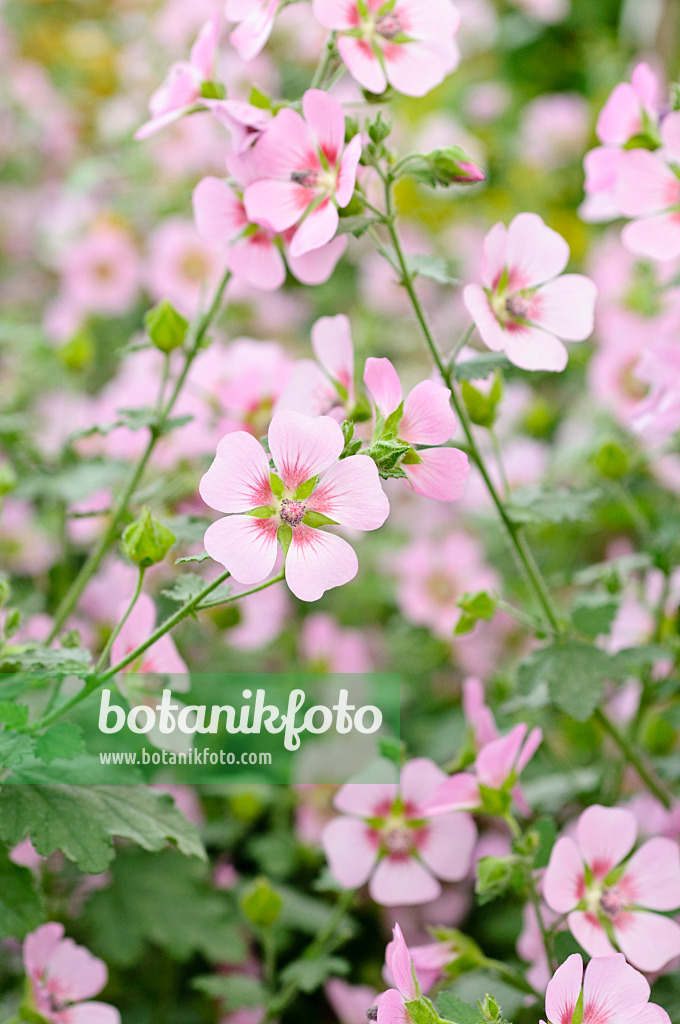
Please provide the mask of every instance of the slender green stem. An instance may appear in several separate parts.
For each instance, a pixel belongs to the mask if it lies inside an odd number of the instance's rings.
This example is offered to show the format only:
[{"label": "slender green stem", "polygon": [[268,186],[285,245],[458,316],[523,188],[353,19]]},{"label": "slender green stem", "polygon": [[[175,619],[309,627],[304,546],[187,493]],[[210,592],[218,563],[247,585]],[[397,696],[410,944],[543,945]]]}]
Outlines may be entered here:
[{"label": "slender green stem", "polygon": [[264,974],[264,978],[268,989],[273,993],[275,989],[276,980],[277,960],[276,942],[274,932],[272,927],[263,929],[262,936],[262,943]]},{"label": "slender green stem", "polygon": [[106,643],[96,667],[95,672],[100,672],[104,666],[115,641],[130,615],[140,596],[142,590],[145,572],[144,566],[139,568],[137,585],[134,593],[122,617],[111,633]]},{"label": "slender green stem", "polygon": [[113,509],[107,529],[75,578],[56,611],[53,626],[47,642],[53,641],[76,606],[85,587],[98,568],[118,533],[119,527],[131,500],[141,480],[158,441],[162,434],[173,409],[186,381],[191,366],[212,323],[220,309],[226,287],[231,275],[230,271],[226,271],[217,289],[212,303],[207,312],[198,317],[187,339],[185,361],[169,398],[161,410],[155,423],[151,428],[147,444],[139,460],[132,470],[129,479]]},{"label": "slender green stem", "polygon": [[550,970],[554,973],[557,969],[559,965],[555,953],[551,934],[546,925],[544,920],[539,897],[531,870],[528,874],[528,885],[531,902],[535,913]]},{"label": "slender green stem", "polygon": [[627,513],[639,537],[643,544],[647,544],[650,539],[650,525],[639,505],[631,495],[621,481],[611,481],[611,488],[617,498]]},{"label": "slender green stem", "polygon": [[669,810],[674,804],[673,797],[663,782],[646,762],[636,748],[625,735],[614,723],[610,721],[599,707],[594,713],[594,717],[601,727],[613,740],[634,768],[651,793]]},{"label": "slender green stem", "polygon": [[326,43],[322,57],[315,71],[310,88],[314,89],[318,89],[322,88],[336,52],[336,34],[333,30],[330,34]]},{"label": "slender green stem", "polygon": [[501,450],[497,435],[493,427],[489,427],[488,430],[495,458],[503,488],[505,499],[506,501],[510,495],[510,488],[506,473]]}]

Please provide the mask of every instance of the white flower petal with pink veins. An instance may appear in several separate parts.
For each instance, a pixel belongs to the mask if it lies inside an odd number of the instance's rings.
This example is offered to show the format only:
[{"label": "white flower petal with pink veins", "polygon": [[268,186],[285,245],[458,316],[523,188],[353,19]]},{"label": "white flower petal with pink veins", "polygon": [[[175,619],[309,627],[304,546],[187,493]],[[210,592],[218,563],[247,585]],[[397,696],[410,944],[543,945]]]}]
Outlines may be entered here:
[{"label": "white flower petal with pink veins", "polygon": [[323,317],[316,321],[311,330],[312,347],[316,357],[333,381],[337,382],[349,392],[353,388],[354,368],[354,356],[350,321],[343,313],[335,316]]},{"label": "white flower petal with pink veins", "polygon": [[568,915],[567,922],[571,933],[583,949],[592,957],[607,957],[615,954],[616,950],[609,940],[604,928],[594,914],[584,911],[573,911]]},{"label": "white flower petal with pink veins", "polygon": [[292,239],[290,245],[290,254],[294,258],[320,248],[330,242],[336,233],[339,221],[338,210],[331,200],[327,198],[305,216]]},{"label": "white flower petal with pink veins", "polygon": [[521,213],[514,218],[508,228],[507,243],[506,264],[509,274],[509,287],[511,291],[538,286],[562,273],[569,261],[569,246],[562,236],[546,225],[539,215],[531,213]]},{"label": "white flower petal with pink veins", "polygon": [[340,816],[325,826],[322,836],[322,842],[331,873],[344,887],[356,888],[366,883],[378,858],[378,841],[377,834],[358,818]]},{"label": "white flower petal with pink veins", "polygon": [[70,1007],[60,1013],[60,1018],[63,1024],[121,1024],[121,1017],[119,1011],[112,1006],[98,1002],[84,1002]]},{"label": "white flower petal with pink veins", "polygon": [[364,372],[364,382],[375,404],[383,417],[387,417],[398,408],[401,403],[403,394],[401,384],[396,370],[390,360],[386,358],[369,357],[366,361]]},{"label": "white flower petal with pink veins", "polygon": [[576,830],[576,840],[586,862],[597,879],[602,879],[627,857],[634,845],[637,833],[637,824],[633,813],[625,809],[592,805],[583,812],[579,819]]},{"label": "white flower petal with pink veins", "polygon": [[583,275],[573,274],[565,274],[540,287],[533,297],[531,316],[544,330],[566,340],[577,341],[585,340],[592,334],[594,323],[594,315],[597,290],[593,281]]},{"label": "white flower petal with pink veins", "polygon": [[407,1010],[403,996],[395,989],[388,989],[379,996],[377,1007],[377,1024],[412,1024],[410,1015]]},{"label": "white flower petal with pink veins", "polygon": [[413,857],[398,855],[387,855],[380,860],[377,867],[370,880],[369,893],[374,901],[384,906],[412,905],[429,902],[437,898],[441,892],[441,885],[424,866]]},{"label": "white flower petal with pink veins", "polygon": [[306,503],[308,509],[316,511],[345,526],[366,531],[374,530],[383,525],[389,513],[389,502],[383,491],[375,462],[367,455],[357,455],[346,458],[334,465],[324,474],[317,487]]},{"label": "white flower petal with pink veins", "polygon": [[224,435],[218,444],[215,459],[199,483],[199,492],[206,504],[220,512],[229,513],[245,512],[259,507],[272,505],[273,497],[271,489],[269,461],[260,443],[251,435],[242,430]]},{"label": "white flower petal with pink veins", "polygon": [[508,357],[512,363],[520,368],[528,370],[539,370],[557,372],[564,370],[568,362],[568,353],[566,348],[560,340],[552,334],[537,327],[529,327],[522,325],[513,325],[512,329],[506,330],[506,341],[505,350]]},{"label": "white flower petal with pink veins", "polygon": [[463,289],[463,300],[477,327],[484,343],[493,351],[499,352],[505,349],[507,341],[507,332],[500,324],[490,304],[489,299],[483,288],[475,284],[470,284]]},{"label": "white flower petal with pink veins", "polygon": [[477,829],[471,816],[463,813],[452,813],[443,816],[430,818],[426,826],[418,837],[417,844],[420,857],[425,864],[437,877],[446,881],[459,881],[466,877],[470,869],[474,849],[477,837]]},{"label": "white flower petal with pink veins", "polygon": [[282,410],[274,415],[269,428],[268,441],[274,463],[287,489],[294,491],[303,483],[329,468],[339,457],[344,447],[344,438],[339,424],[329,417],[311,417],[289,410]]},{"label": "white flower petal with pink veins", "polygon": [[656,837],[646,842],[633,856],[627,864],[625,873],[618,883],[618,889],[623,893],[626,904],[635,904],[650,910],[663,911],[672,911],[680,908],[680,853],[677,843],[669,838]]},{"label": "white flower petal with pink veins", "polygon": [[636,254],[663,261],[674,259],[680,255],[680,212],[674,211],[632,221],[624,227],[621,236],[624,246],[630,251]]},{"label": "white flower petal with pink veins", "polygon": [[576,907],[585,894],[585,879],[583,859],[580,850],[572,838],[565,836],[557,840],[553,848],[543,881],[543,895],[549,907],[557,913],[567,913]]},{"label": "white flower petal with pink veins", "polygon": [[349,36],[342,35],[338,40],[338,50],[342,59],[352,76],[363,88],[375,94],[381,94],[387,88],[387,80],[381,64],[368,41]]},{"label": "white flower petal with pink veins", "polygon": [[572,1024],[573,1015],[581,993],[583,974],[583,962],[580,954],[572,954],[567,959],[557,970],[548,985],[546,993],[546,1011],[550,1024]]},{"label": "white flower petal with pink veins", "polygon": [[644,911],[625,912],[613,922],[614,934],[618,945],[628,960],[638,969],[649,973],[659,971],[669,962],[680,954],[680,924],[673,920],[660,914]]},{"label": "white flower petal with pink veins", "polygon": [[238,582],[249,585],[258,583],[266,579],[273,570],[277,555],[277,521],[242,515],[234,515],[217,520],[207,530],[204,539],[205,548],[210,557],[224,566]]},{"label": "white flower petal with pink veins", "polygon": [[314,529],[301,524],[295,528],[292,541],[286,558],[285,569],[286,581],[292,593],[301,600],[310,602],[318,600],[325,591],[349,583],[358,573],[358,561],[355,551],[343,538],[319,529]]},{"label": "white flower petal with pink veins", "polygon": [[407,396],[404,403],[403,417],[399,426],[399,437],[410,444],[427,444],[436,445],[446,443],[452,436],[456,427],[456,420],[451,407],[451,391],[443,385],[431,380],[424,380],[415,386]]},{"label": "white flower petal with pink veins", "polygon": [[418,453],[419,463],[401,465],[410,484],[415,492],[440,501],[456,501],[462,496],[469,473],[469,460],[465,453],[455,448],[441,448],[422,449]]},{"label": "white flower petal with pink veins", "polygon": [[275,291],[284,284],[286,276],[286,268],[281,252],[268,234],[263,231],[258,232],[238,240],[230,249],[227,260],[228,266],[234,276],[253,288],[268,292]]},{"label": "white flower petal with pink veins", "polygon": [[624,956],[619,954],[611,958],[596,958],[589,963],[586,969],[583,986],[584,1024],[635,1024],[639,1020],[638,1013],[647,1004],[650,993],[649,984],[643,976],[626,962]]}]

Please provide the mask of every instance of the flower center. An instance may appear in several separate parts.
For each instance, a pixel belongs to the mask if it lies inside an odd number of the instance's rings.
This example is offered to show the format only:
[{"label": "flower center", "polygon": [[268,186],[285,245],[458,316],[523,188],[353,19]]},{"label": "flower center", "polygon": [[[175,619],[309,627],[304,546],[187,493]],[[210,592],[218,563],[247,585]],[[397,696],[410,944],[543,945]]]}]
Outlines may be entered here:
[{"label": "flower center", "polygon": [[315,187],[318,181],[318,173],[311,169],[304,169],[306,170],[293,171],[290,176],[292,181],[306,188],[311,188]]},{"label": "flower center", "polygon": [[600,908],[610,920],[614,920],[622,913],[624,906],[624,902],[620,892],[615,888],[605,889],[600,898]]},{"label": "flower center", "polygon": [[293,527],[300,525],[306,512],[306,505],[301,501],[293,499],[284,498],[281,502],[279,513],[281,521],[286,523]]},{"label": "flower center", "polygon": [[521,295],[510,295],[505,301],[505,308],[507,312],[513,319],[518,320],[527,319],[530,310],[529,303]]},{"label": "flower center", "polygon": [[413,841],[411,832],[402,823],[396,823],[391,825],[386,826],[382,833],[382,841],[385,848],[388,853],[394,855],[403,855],[411,853],[413,846]]},{"label": "flower center", "polygon": [[378,18],[375,23],[375,31],[386,39],[393,39],[403,31],[401,23],[398,14],[392,13],[386,13]]}]

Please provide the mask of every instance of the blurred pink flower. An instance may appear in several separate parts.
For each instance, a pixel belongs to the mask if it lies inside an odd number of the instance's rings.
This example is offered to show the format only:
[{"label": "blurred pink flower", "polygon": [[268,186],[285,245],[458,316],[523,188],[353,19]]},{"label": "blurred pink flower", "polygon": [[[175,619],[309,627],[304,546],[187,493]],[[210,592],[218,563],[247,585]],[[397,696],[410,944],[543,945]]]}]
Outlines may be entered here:
[{"label": "blurred pink flower", "polygon": [[347,206],[353,195],[358,164],[362,149],[361,135],[357,135],[345,146],[345,120],[342,108],[337,99],[320,90],[310,88],[302,98],[302,115],[288,108],[280,110],[255,147],[259,179],[247,185],[244,195],[244,204],[248,219],[279,233],[298,227],[289,244],[292,257],[302,256],[327,244],[334,238],[338,225],[338,209]]},{"label": "blurred pink flower", "polygon": [[643,352],[634,372],[637,379],[649,385],[649,393],[640,403],[631,410],[631,425],[635,431],[647,440],[656,443],[667,441],[680,429],[680,344],[673,338],[661,338],[653,343]]},{"label": "blurred pink flower", "polygon": [[353,410],[355,398],[354,391],[354,355],[350,323],[346,315],[340,314],[332,317],[322,317],[313,325],[311,333],[312,347],[317,360],[302,359],[296,362],[286,387],[277,404],[277,409],[290,409],[310,415],[329,415],[341,421]]},{"label": "blurred pink flower", "polygon": [[597,957],[589,962],[584,973],[582,956],[573,953],[557,970],[546,988],[546,1013],[550,1024],[572,1024],[573,1020],[580,1019],[582,1024],[670,1024],[670,1017],[659,1005],[649,1003],[650,987],[645,978],[626,963],[622,955]]},{"label": "blurred pink flower", "polygon": [[167,297],[186,317],[194,315],[202,300],[208,304],[223,268],[219,250],[215,245],[211,245],[200,236],[192,222],[178,217],[167,218],[150,236],[147,263],[147,279],[149,290],[156,301]]},{"label": "blurred pink flower", "polygon": [[680,907],[680,854],[676,843],[664,837],[651,838],[628,859],[636,840],[637,824],[634,816],[629,810],[593,805],[584,811],[577,823],[575,839],[564,835],[554,846],[543,883],[545,900],[556,913],[566,914],[570,931],[590,956],[607,956],[616,953],[610,935],[632,965],[647,972],[660,970],[674,957],[680,954],[680,924],[658,912],[674,910]]},{"label": "blurred pink flower", "polygon": [[464,714],[468,726],[472,731],[475,748],[479,750],[485,745],[497,739],[500,735],[492,712],[485,702],[485,693],[483,683],[477,677],[470,677],[463,682],[462,705]]},{"label": "blurred pink flower", "polygon": [[[452,941],[445,941],[441,940],[414,946],[409,946],[408,951],[415,974],[423,994],[427,993],[442,976],[444,968],[453,962],[457,955]],[[391,965],[400,945],[404,940],[400,929],[398,938],[393,938],[386,948],[383,974],[388,984],[393,985],[397,982],[391,971]]]},{"label": "blurred pink flower", "polygon": [[575,341],[586,339],[592,333],[596,290],[593,282],[583,275],[562,273],[569,259],[569,247],[561,236],[546,225],[537,214],[523,213],[516,216],[508,228],[499,222],[491,230],[485,240],[482,274],[483,287],[472,283],[464,288],[464,300],[486,345],[494,351],[503,351],[515,365],[528,370],[564,370],[568,359],[567,351],[560,338]]},{"label": "blurred pink flower", "polygon": [[93,226],[88,235],[75,243],[61,259],[62,287],[65,301],[81,311],[120,316],[133,306],[139,291],[141,268],[139,253],[128,232],[117,225],[102,222]]},{"label": "blurred pink flower", "polygon": [[304,661],[313,668],[332,673],[366,673],[372,671],[373,663],[366,639],[361,630],[343,628],[329,615],[322,613],[316,613],[305,618],[301,633],[301,645]]},{"label": "blurred pink flower", "polygon": [[339,33],[338,49],[349,71],[362,87],[373,93],[383,93],[389,84],[406,95],[422,96],[438,85],[457,67],[460,56],[454,37],[459,23],[458,11],[448,0],[398,0],[390,4],[385,0],[368,0],[367,4],[355,0],[313,0],[313,12],[322,25]]},{"label": "blurred pink flower", "polygon": [[65,939],[63,925],[49,922],[26,936],[23,947],[24,964],[30,985],[30,999],[36,1012],[51,1024],[122,1024],[118,1010],[107,1004],[90,1001],[91,997],[99,993],[107,984],[107,969],[105,964],[83,947],[78,946],[70,939]]},{"label": "blurred pink flower", "polygon": [[622,147],[637,136],[648,133],[649,129],[658,126],[658,112],[662,99],[660,85],[653,71],[647,63],[641,61],[633,70],[630,83],[626,82],[619,83],[613,90],[599,115],[596,127],[597,136],[603,144]]},{"label": "blurred pink flower", "polygon": [[405,1005],[420,998],[422,993],[413,962],[399,925],[395,924],[393,931],[393,938],[386,948],[386,968],[396,987],[389,989],[380,995],[378,1002],[377,1018],[378,1024],[410,1024],[411,1017]]},{"label": "blurred pink flower", "polygon": [[266,44],[272,31],[279,4],[278,0],[226,0],[225,14],[228,19],[240,24],[231,32],[230,41],[243,61],[248,61],[257,56]]},{"label": "blurred pink flower", "polygon": [[331,872],[343,886],[354,888],[369,882],[369,893],[376,902],[388,906],[429,902],[441,894],[440,880],[457,881],[465,877],[469,869],[476,838],[476,827],[468,814],[444,813],[434,817],[424,810],[429,796],[446,778],[444,772],[431,760],[420,758],[409,761],[402,769],[400,782],[377,784],[345,784],[335,797],[334,805],[343,815],[327,825],[323,834],[323,843]]},{"label": "blurred pink flower", "polygon": [[199,490],[206,504],[224,513],[235,513],[212,524],[204,535],[207,553],[231,571],[235,579],[247,585],[265,580],[274,567],[281,528],[288,534],[285,567],[286,580],[293,593],[302,600],[315,601],[328,589],[351,581],[359,570],[355,552],[343,538],[325,531],[325,526],[338,524],[361,530],[375,530],[385,522],[390,507],[381,487],[375,462],[363,454],[337,461],[345,445],[342,430],[335,420],[328,417],[311,418],[291,411],[276,412],[269,427],[268,443],[278,475],[272,476],[269,460],[260,444],[250,435],[240,431],[228,434],[220,441],[214,462],[202,479]]},{"label": "blurred pink flower", "polygon": [[586,99],[577,93],[557,93],[543,95],[532,101],[524,108],[520,130],[521,156],[528,162],[541,169],[550,170],[561,166],[580,156],[588,140],[590,109]]},{"label": "blurred pink flower", "polygon": [[630,150],[623,155],[618,170],[616,194],[618,204],[624,216],[636,218],[624,228],[621,236],[623,244],[633,252],[655,259],[668,260],[680,257],[680,181],[674,169],[680,162],[680,112],[672,112],[665,117],[661,125],[662,149],[653,153],[645,149]]},{"label": "blurred pink flower", "polygon": [[368,1009],[376,1005],[377,999],[377,992],[368,986],[360,985],[352,985],[340,978],[332,978],[324,986],[325,995],[340,1024],[366,1024]]},{"label": "blurred pink flower", "polygon": [[549,25],[559,23],[566,19],[571,9],[570,0],[511,0],[511,2],[528,16],[538,22]]},{"label": "blurred pink flower", "polygon": [[[149,638],[153,632],[156,622],[156,609],[152,598],[147,593],[142,593],[113,643],[111,650],[111,664],[115,665]],[[154,673],[168,675],[186,676],[188,669],[169,634],[165,634],[145,651],[139,658],[122,669],[122,673]],[[121,609],[121,614],[128,608],[126,603]]]}]

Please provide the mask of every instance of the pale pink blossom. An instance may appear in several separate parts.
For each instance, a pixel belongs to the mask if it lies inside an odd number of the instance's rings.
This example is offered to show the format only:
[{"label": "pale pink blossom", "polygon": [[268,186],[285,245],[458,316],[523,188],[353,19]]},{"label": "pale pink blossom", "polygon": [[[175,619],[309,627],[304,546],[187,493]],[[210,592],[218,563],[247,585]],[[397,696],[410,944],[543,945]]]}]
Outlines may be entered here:
[{"label": "pale pink blossom", "polygon": [[83,947],[77,946],[73,940],[64,937],[64,927],[57,923],[47,923],[28,935],[23,944],[24,964],[30,987],[29,999],[33,1010],[51,1024],[121,1024],[119,1011],[110,1005],[90,1000],[107,984],[107,969],[105,964]]},{"label": "pale pink blossom", "polygon": [[292,592],[302,600],[315,601],[328,589],[351,581],[359,570],[355,552],[344,539],[327,531],[327,526],[337,524],[359,530],[375,530],[385,522],[390,506],[382,490],[374,461],[365,455],[357,455],[338,461],[345,444],[340,424],[328,417],[311,418],[291,411],[280,411],[273,416],[267,440],[276,470],[273,475],[263,447],[251,435],[241,431],[225,435],[219,443],[215,460],[201,481],[200,492],[206,504],[229,515],[212,524],[205,535],[207,553],[227,568],[239,583],[257,584],[271,574],[277,555],[279,537],[286,546],[285,578]]},{"label": "pale pink blossom", "polygon": [[447,0],[398,0],[394,3],[378,0],[361,3],[356,0],[313,0],[313,12],[322,25],[338,33],[338,49],[349,71],[361,86],[372,93],[382,93],[390,85],[398,91],[410,96],[422,96],[437,86],[457,67],[460,55],[454,38],[460,19],[456,8]]},{"label": "pale pink blossom", "polygon": [[476,829],[472,820],[467,814],[444,813],[435,817],[424,810],[431,793],[446,779],[444,772],[429,759],[419,758],[410,761],[402,768],[400,782],[376,784],[347,784],[335,795],[334,806],[343,814],[325,827],[323,843],[331,872],[344,887],[353,888],[369,883],[369,893],[376,902],[386,906],[422,903],[436,899],[441,893],[440,880],[457,881],[467,876],[476,838]]},{"label": "pale pink blossom", "polygon": [[643,352],[634,372],[637,379],[650,387],[646,397],[631,410],[631,427],[649,442],[658,443],[669,440],[680,428],[680,345],[675,338],[661,338],[654,342]]},{"label": "pale pink blossom", "polygon": [[[408,952],[422,993],[426,994],[443,975],[444,969],[454,961],[458,955],[455,949],[453,941],[438,940],[420,945],[408,945]],[[394,956],[398,954],[398,947],[404,939],[400,932],[399,938],[393,938],[386,948],[383,975],[389,985],[394,985],[396,980],[391,971]]]},{"label": "pale pink blossom", "polygon": [[[150,595],[142,593],[113,643],[111,651],[111,663],[115,665],[139,646],[153,633],[156,622],[156,611],[154,603]],[[124,673],[144,674],[155,673],[166,675],[187,676],[188,669],[169,634],[165,634],[134,661],[121,670]],[[121,607],[122,613],[128,608],[126,604]]]},{"label": "pale pink blossom", "polygon": [[464,681],[462,691],[462,707],[468,727],[471,731],[475,749],[478,750],[488,743],[497,740],[500,734],[492,712],[485,702],[485,691],[482,681],[475,677],[470,677]]},{"label": "pale pink blossom", "polygon": [[571,8],[570,0],[511,0],[511,2],[528,16],[538,22],[550,25],[559,23],[565,20],[569,13]]},{"label": "pale pink blossom", "polygon": [[[522,916],[523,927],[516,944],[517,954],[530,965],[526,972],[526,980],[538,991],[545,991],[551,976],[551,971],[541,930],[535,908],[532,903],[528,902],[524,905]],[[551,912],[545,905],[541,903],[541,917],[546,926],[551,927],[556,921],[558,916]]]},{"label": "pale pink blossom", "polygon": [[329,980],[324,987],[324,993],[340,1024],[366,1024],[368,1009],[376,1005],[377,999],[377,993],[374,989],[364,985],[353,985],[337,977]]},{"label": "pale pink blossom", "polygon": [[311,415],[330,415],[341,421],[351,414],[355,401],[354,376],[354,355],[350,323],[346,315],[340,314],[333,317],[322,317],[313,325],[311,333],[312,346],[316,360],[303,359],[297,361],[277,405],[277,409],[290,409]]},{"label": "pale pink blossom", "polygon": [[339,101],[321,90],[309,89],[302,98],[302,115],[288,108],[281,109],[254,149],[260,178],[247,185],[243,198],[248,219],[278,233],[297,228],[289,244],[292,257],[300,257],[329,243],[336,234],[339,220],[338,209],[347,206],[353,195],[358,165],[362,150],[361,136],[357,135],[345,146],[345,117]]},{"label": "pale pink blossom", "polygon": [[637,821],[629,810],[593,805],[583,812],[577,823],[575,837],[564,836],[555,843],[544,879],[544,895],[547,903],[556,913],[568,915],[567,920],[571,933],[590,956],[609,956],[616,952],[612,939],[632,965],[647,972],[660,970],[674,957],[680,954],[680,924],[662,914],[680,907],[680,854],[676,843],[664,837],[651,838],[631,856],[637,833]]},{"label": "pale pink blossom", "polygon": [[388,435],[412,447],[399,464],[416,493],[441,501],[452,501],[461,498],[469,472],[469,462],[464,452],[452,447],[440,447],[450,440],[456,428],[456,421],[450,405],[451,393],[444,385],[432,380],[425,380],[416,385],[404,400],[400,379],[390,359],[369,357],[365,363],[364,381],[376,410],[378,437],[389,427]]},{"label": "pale pink blossom", "polygon": [[659,1006],[649,1002],[650,988],[647,980],[627,963],[622,955],[598,956],[589,962],[584,973],[582,956],[576,953],[571,955],[557,970],[546,988],[546,1015],[550,1024],[570,1024],[577,1019],[583,1024],[670,1024],[669,1015]]},{"label": "pale pink blossom", "polygon": [[63,299],[73,308],[81,311],[118,316],[125,313],[133,306],[139,291],[141,268],[139,253],[128,231],[115,225],[102,222],[94,225],[88,234],[66,251],[61,260]]},{"label": "pale pink blossom", "polygon": [[225,14],[228,19],[239,24],[230,34],[230,41],[243,61],[249,61],[260,53],[266,44],[272,31],[280,0],[226,0]]},{"label": "pale pink blossom", "polygon": [[190,317],[196,312],[201,302],[208,304],[223,268],[219,247],[204,240],[191,222],[179,217],[172,217],[165,220],[150,236],[147,266],[147,283],[153,298],[158,301],[166,297],[184,315]]},{"label": "pale pink blossom", "polygon": [[523,213],[515,217],[508,229],[500,221],[491,229],[485,241],[481,275],[483,287],[472,283],[464,288],[464,300],[486,345],[494,351],[504,351],[512,363],[526,370],[564,370],[568,359],[567,350],[560,339],[575,341],[584,340],[592,333],[596,292],[594,284],[584,275],[562,273],[569,260],[569,247],[561,236],[546,225],[537,214]]},{"label": "pale pink blossom", "polygon": [[621,159],[617,175],[616,196],[621,212],[627,217],[635,218],[622,230],[622,243],[633,252],[658,260],[671,260],[680,256],[680,180],[677,169],[680,159],[680,111],[666,115],[661,125],[662,148],[654,152],[643,149],[636,149],[626,152]]},{"label": "pale pink blossom", "polygon": [[599,115],[596,127],[597,136],[604,145],[624,146],[637,136],[648,134],[658,128],[658,113],[662,100],[660,84],[650,66],[645,62],[640,62],[633,70],[630,82],[619,83],[613,90]]},{"label": "pale pink blossom", "polygon": [[411,1019],[406,1004],[420,999],[422,992],[415,968],[399,924],[395,924],[393,931],[393,938],[386,948],[386,969],[395,986],[382,993],[378,1000],[377,1018],[378,1024],[410,1024]]},{"label": "pale pink blossom", "polygon": [[305,618],[301,632],[301,645],[304,661],[315,670],[334,673],[369,673],[373,667],[373,661],[366,638],[360,630],[341,627],[332,617],[323,613],[316,613]]},{"label": "pale pink blossom", "polygon": [[583,152],[589,136],[589,106],[585,98],[577,93],[557,93],[543,95],[532,101],[524,108],[520,129],[521,156],[528,162],[544,170],[551,170],[569,163]]}]

